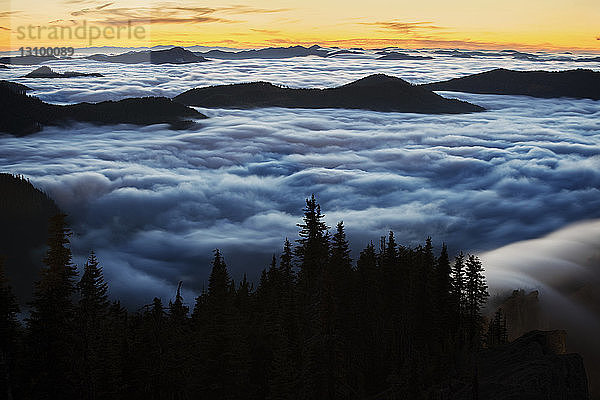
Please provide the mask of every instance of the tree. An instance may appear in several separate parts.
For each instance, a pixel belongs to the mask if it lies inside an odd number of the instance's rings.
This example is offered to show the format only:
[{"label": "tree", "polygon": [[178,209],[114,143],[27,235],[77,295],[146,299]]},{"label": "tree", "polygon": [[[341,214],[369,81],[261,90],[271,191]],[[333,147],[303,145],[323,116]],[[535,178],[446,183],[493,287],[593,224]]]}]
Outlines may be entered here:
[{"label": "tree", "polygon": [[483,272],[483,267],[481,261],[475,255],[471,255],[467,258],[466,266],[465,304],[467,321],[467,333],[471,346],[479,347],[480,343],[480,338],[483,328],[483,322],[481,312],[482,307],[484,306],[489,296],[488,289]]},{"label": "tree", "polygon": [[503,312],[501,308],[495,312],[493,319],[490,322],[486,336],[486,341],[487,347],[493,347],[508,343],[508,335],[507,322]]},{"label": "tree", "polygon": [[187,317],[189,311],[189,307],[185,306],[183,302],[183,298],[181,294],[181,289],[183,281],[178,282],[177,290],[175,299],[173,302],[169,301],[169,318],[175,323],[180,325],[184,323]]},{"label": "tree", "polygon": [[34,358],[32,362],[33,391],[36,397],[42,398],[57,399],[74,398],[77,392],[73,358],[73,345],[75,341],[74,326],[75,309],[73,299],[76,289],[76,281],[77,273],[76,268],[71,262],[71,251],[69,247],[69,239],[71,232],[66,223],[66,215],[58,214],[50,219],[48,240],[47,241],[48,249],[43,260],[44,266],[41,271],[41,277],[35,286],[34,296],[31,304],[31,314],[27,321],[29,326],[31,351]]},{"label": "tree", "polygon": [[76,316],[76,325],[80,342],[80,371],[82,383],[82,398],[92,400],[98,398],[98,392],[104,389],[101,384],[110,366],[104,364],[104,358],[107,351],[108,338],[111,333],[105,330],[109,303],[107,294],[108,286],[104,279],[102,269],[93,251],[92,250],[85,265],[83,274],[78,284],[80,296]]},{"label": "tree", "polygon": [[313,193],[310,199],[306,199],[306,207],[303,209],[304,213],[303,223],[297,225],[300,229],[299,233],[298,246],[295,251],[300,263],[300,279],[310,286],[315,284],[323,270],[328,259],[329,253],[328,227],[323,220],[324,216],[321,212],[320,206],[317,202]]}]

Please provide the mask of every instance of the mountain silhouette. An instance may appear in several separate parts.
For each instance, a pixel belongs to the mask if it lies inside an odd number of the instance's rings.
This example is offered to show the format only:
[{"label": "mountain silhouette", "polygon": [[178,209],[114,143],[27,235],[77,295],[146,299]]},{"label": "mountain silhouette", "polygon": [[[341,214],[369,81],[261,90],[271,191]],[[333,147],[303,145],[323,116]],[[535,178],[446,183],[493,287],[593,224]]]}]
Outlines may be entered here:
[{"label": "mountain silhouette", "polygon": [[31,55],[29,56],[14,56],[0,57],[0,64],[26,65],[36,65],[47,61],[58,60],[58,58],[53,56],[35,56]]},{"label": "mountain silhouette", "polygon": [[341,49],[343,50],[338,50],[331,52],[327,54],[327,57],[333,57],[341,55],[363,55],[364,53],[363,51],[359,50],[355,50]]},{"label": "mountain silhouette", "polygon": [[99,73],[83,73],[77,72],[67,71],[63,73],[58,73],[54,71],[48,66],[42,66],[23,76],[23,78],[60,78],[83,77],[102,77],[103,75]]},{"label": "mountain silhouette", "polygon": [[560,97],[583,98],[600,100],[600,72],[584,69],[568,70],[556,72],[540,71],[516,71],[504,69],[495,69],[490,71],[444,81],[421,85],[422,88],[438,91],[452,91],[487,94],[522,95],[544,98],[556,98]]},{"label": "mountain silhouette", "polygon": [[424,60],[433,59],[433,57],[429,56],[411,55],[404,53],[399,52],[395,52],[381,51],[376,54],[382,55],[376,59],[383,60]]},{"label": "mountain silhouette", "polygon": [[164,97],[130,98],[118,101],[106,101],[98,103],[81,103],[70,105],[60,105],[48,104],[37,98],[25,94],[27,87],[10,82],[0,81],[0,132],[21,136],[37,132],[45,125],[65,125],[72,121],[87,122],[99,124],[118,124],[122,123],[144,125],[167,123],[173,128],[186,128],[192,123],[185,118],[201,119],[206,117],[195,110]]},{"label": "mountain silhouette", "polygon": [[159,50],[132,51],[123,54],[115,55],[96,54],[86,57],[86,58],[97,61],[130,64],[146,63],[157,64],[182,64],[204,62],[208,60],[192,52],[181,47],[174,47],[169,49]]},{"label": "mountain silhouette", "polygon": [[211,50],[207,52],[200,52],[194,53],[200,56],[209,58],[226,59],[249,59],[253,58],[274,59],[301,57],[312,55],[323,57],[327,56],[329,52],[320,48],[319,46],[315,45],[308,47],[297,45],[298,46],[282,47],[272,47],[260,49],[243,50],[241,51],[235,52],[219,50]]},{"label": "mountain silhouette", "polygon": [[192,89],[178,95],[173,99],[183,104],[211,108],[249,108],[272,107],[301,108],[335,108],[358,109],[393,112],[434,113],[463,113],[483,111],[482,107],[458,100],[445,98],[421,87],[415,86],[399,78],[380,74],[369,76],[342,86],[325,89],[295,89],[277,86],[267,82],[259,82],[212,86]]}]

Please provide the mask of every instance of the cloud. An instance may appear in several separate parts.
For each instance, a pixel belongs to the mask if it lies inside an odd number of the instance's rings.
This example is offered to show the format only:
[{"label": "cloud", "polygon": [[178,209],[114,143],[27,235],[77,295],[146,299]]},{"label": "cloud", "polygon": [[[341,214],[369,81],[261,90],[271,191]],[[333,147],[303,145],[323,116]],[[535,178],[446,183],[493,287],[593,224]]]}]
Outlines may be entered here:
[{"label": "cloud", "polygon": [[[90,249],[96,250],[111,281],[111,293],[133,305],[144,304],[155,296],[172,299],[177,281],[184,280],[186,298],[191,301],[207,280],[212,249],[221,247],[236,280],[246,271],[254,279],[280,249],[284,238],[295,239],[304,198],[316,192],[330,226],[344,219],[355,259],[365,245],[393,228],[400,242],[413,246],[432,234],[437,248],[445,240],[453,251],[485,251],[520,240],[536,238],[582,219],[600,218],[600,144],[599,140],[600,103],[589,100],[557,99],[441,93],[485,106],[489,112],[446,116],[387,113],[353,110],[290,110],[273,108],[254,110],[200,110],[212,118],[199,122],[199,127],[189,131],[171,131],[161,125],[147,127],[75,125],[67,130],[52,127],[26,138],[0,137],[0,163],[10,172],[25,174],[32,182],[47,191],[72,217],[76,234],[72,243],[79,266]],[[36,89],[33,94],[52,102],[96,101],[134,96],[162,95],[173,96],[194,86],[263,80],[294,87],[327,87],[346,83],[376,71],[403,77],[414,83],[439,80],[501,66],[517,65],[522,69],[539,69],[540,63],[491,58],[484,63],[442,56],[430,63],[392,63],[367,58],[356,61],[312,59],[271,61],[267,60],[221,61],[184,66],[119,65],[83,60],[51,62],[52,69],[103,73],[103,77],[69,81],[19,79],[34,67],[18,66],[0,73],[0,79],[13,79]],[[546,69],[570,64],[545,64]]]},{"label": "cloud", "polygon": [[271,35],[277,35],[281,33],[281,31],[277,30],[259,29],[250,29],[250,30],[255,32],[260,33]]},{"label": "cloud", "polygon": [[375,26],[385,30],[389,30],[400,33],[413,35],[425,31],[446,29],[432,24],[432,22],[402,22],[395,20],[391,21],[366,22],[360,23],[364,25]]},{"label": "cloud", "polygon": [[109,7],[115,3],[108,3],[98,6],[85,8],[70,12],[73,17],[92,17],[100,19],[95,23],[113,24],[140,23],[165,24],[188,23],[205,23],[210,22],[233,23],[241,21],[225,18],[221,15],[233,15],[238,16],[252,14],[268,14],[285,12],[290,9],[268,9],[239,5],[224,7],[196,7],[182,6],[175,4],[167,3],[150,7],[138,7],[134,8],[122,7]]},{"label": "cloud", "polygon": [[596,219],[571,225],[537,239],[517,242],[480,255],[487,269],[487,276],[492,292],[510,291],[520,288],[539,291],[540,306],[543,314],[540,329],[565,329],[568,334],[568,351],[581,353],[585,362],[588,374],[593,383],[600,383],[600,348],[596,342],[600,332],[600,220]]}]

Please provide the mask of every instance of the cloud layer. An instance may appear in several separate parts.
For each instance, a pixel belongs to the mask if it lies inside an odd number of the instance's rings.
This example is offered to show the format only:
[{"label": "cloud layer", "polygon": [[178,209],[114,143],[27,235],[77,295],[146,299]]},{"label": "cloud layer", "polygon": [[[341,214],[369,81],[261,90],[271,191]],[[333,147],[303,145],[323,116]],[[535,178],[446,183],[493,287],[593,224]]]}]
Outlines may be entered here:
[{"label": "cloud layer", "polygon": [[[0,137],[0,163],[6,171],[27,175],[34,184],[46,190],[72,217],[76,234],[73,246],[80,266],[90,248],[97,251],[112,285],[112,294],[139,305],[157,295],[172,298],[175,283],[184,280],[189,302],[206,281],[212,248],[221,247],[236,279],[246,270],[252,279],[268,264],[271,254],[279,251],[284,237],[295,238],[304,198],[316,192],[330,226],[343,219],[352,243],[354,258],[368,242],[393,229],[402,243],[413,245],[432,235],[438,248],[443,240],[454,250],[485,251],[520,240],[535,238],[576,221],[600,217],[600,101],[563,99],[535,99],[524,97],[442,93],[484,106],[490,111],[469,115],[434,116],[349,110],[199,110],[211,117],[192,131],[174,132],[163,126],[140,127],[96,127],[79,124],[67,130],[52,127],[27,138]],[[200,84],[263,79],[296,86],[331,86],[374,72],[388,72],[419,82],[443,78],[475,68],[467,59],[447,60],[451,72],[446,72],[436,63],[309,59],[304,63],[291,60],[204,63],[200,66],[117,66],[79,60],[67,69],[107,73],[104,79],[69,80],[69,85],[51,80],[18,80],[38,89],[36,93],[46,100],[66,102],[156,94],[171,95]],[[17,66],[10,71],[13,77],[26,68]]]}]

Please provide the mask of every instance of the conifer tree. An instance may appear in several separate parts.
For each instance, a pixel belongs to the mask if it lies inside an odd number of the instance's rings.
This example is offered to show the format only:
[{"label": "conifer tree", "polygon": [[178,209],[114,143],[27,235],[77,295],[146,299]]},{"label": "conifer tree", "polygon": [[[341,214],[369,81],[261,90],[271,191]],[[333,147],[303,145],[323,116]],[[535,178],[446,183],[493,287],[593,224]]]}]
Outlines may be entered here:
[{"label": "conifer tree", "polygon": [[181,288],[184,281],[180,281],[178,284],[175,300],[169,302],[169,318],[175,323],[180,325],[184,323],[187,317],[189,311],[189,307],[185,306],[183,302],[183,298],[181,294]]},{"label": "conifer tree", "polygon": [[492,320],[490,321],[487,333],[486,334],[486,341],[487,347],[493,347],[501,345],[508,342],[507,321],[501,308],[496,311]]},{"label": "conifer tree", "polygon": [[98,392],[104,388],[99,387],[107,371],[103,362],[107,348],[108,342],[107,338],[112,333],[105,330],[109,303],[107,295],[108,285],[104,280],[102,270],[95,255],[92,250],[84,267],[83,274],[78,284],[80,296],[76,314],[76,325],[80,346],[80,366],[82,398],[92,400],[98,398]]},{"label": "conifer tree", "polygon": [[33,391],[37,397],[62,399],[74,397],[77,392],[76,381],[73,361],[73,345],[75,341],[74,326],[74,315],[75,310],[73,298],[76,291],[76,268],[71,262],[71,251],[69,247],[69,239],[71,232],[66,223],[66,215],[59,214],[51,218],[49,226],[48,249],[43,260],[44,267],[41,271],[41,277],[35,286],[34,296],[31,304],[31,313],[28,320],[31,351],[35,358],[32,368],[34,380]]},{"label": "conifer tree", "polygon": [[313,193],[310,199],[306,199],[306,206],[303,211],[304,211],[303,223],[297,225],[300,229],[299,234],[300,238],[296,241],[300,244],[296,247],[295,251],[300,263],[300,278],[310,285],[315,283],[319,278],[327,261],[329,253],[328,227],[323,220],[324,216],[321,212],[320,206],[317,202]]},{"label": "conifer tree", "polygon": [[485,304],[489,295],[486,282],[483,273],[483,267],[481,261],[475,255],[470,255],[467,260],[465,267],[466,267],[465,303],[467,320],[468,324],[467,329],[468,338],[472,346],[478,347],[480,344],[480,336],[482,332],[482,320],[481,309]]}]

